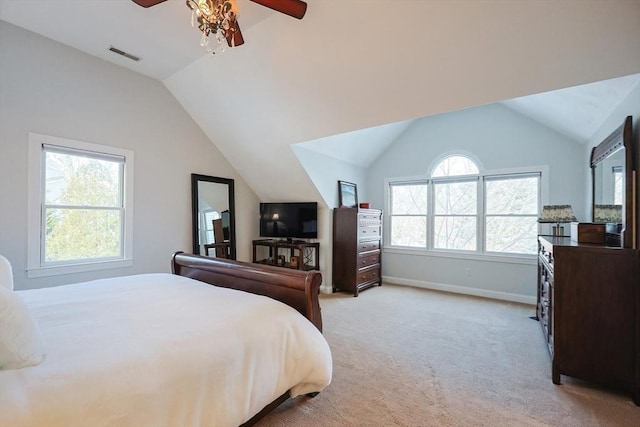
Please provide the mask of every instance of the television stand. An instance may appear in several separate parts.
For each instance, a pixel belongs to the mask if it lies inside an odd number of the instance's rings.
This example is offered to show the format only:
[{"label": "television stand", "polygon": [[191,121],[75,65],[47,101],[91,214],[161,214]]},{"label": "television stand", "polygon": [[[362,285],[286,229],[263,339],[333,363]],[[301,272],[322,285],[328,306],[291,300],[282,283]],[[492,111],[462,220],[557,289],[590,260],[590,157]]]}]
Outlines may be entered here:
[{"label": "television stand", "polygon": [[[252,240],[253,250],[253,262],[300,270],[319,270],[319,243],[312,243],[301,240],[285,239],[287,240],[264,239]],[[259,255],[258,250],[268,248],[268,256],[264,256],[264,249]]]}]

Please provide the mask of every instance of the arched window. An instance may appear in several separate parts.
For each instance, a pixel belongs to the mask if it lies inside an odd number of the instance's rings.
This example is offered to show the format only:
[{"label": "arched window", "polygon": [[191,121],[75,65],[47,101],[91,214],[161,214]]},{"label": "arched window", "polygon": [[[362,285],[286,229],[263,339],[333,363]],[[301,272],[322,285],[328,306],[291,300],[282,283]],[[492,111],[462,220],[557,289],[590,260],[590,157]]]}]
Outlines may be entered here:
[{"label": "arched window", "polygon": [[475,175],[479,174],[479,169],[475,162],[466,156],[460,155],[450,155],[441,160],[433,169],[431,176],[435,178],[438,177],[445,177],[465,175]]},{"label": "arched window", "polygon": [[480,161],[472,153],[446,153],[433,161],[429,176],[422,178],[389,179],[388,205],[389,213],[388,243],[392,246],[440,251],[452,251],[505,254],[529,254],[533,256],[537,253],[537,217],[539,212],[541,171],[536,168],[525,168],[488,172],[484,170]]},{"label": "arched window", "polygon": [[[433,186],[433,245],[434,249],[460,250],[475,251],[477,247],[477,236],[478,189],[479,169],[475,162],[465,155],[449,155],[437,163],[432,172]],[[452,180],[451,177],[459,177]]]}]

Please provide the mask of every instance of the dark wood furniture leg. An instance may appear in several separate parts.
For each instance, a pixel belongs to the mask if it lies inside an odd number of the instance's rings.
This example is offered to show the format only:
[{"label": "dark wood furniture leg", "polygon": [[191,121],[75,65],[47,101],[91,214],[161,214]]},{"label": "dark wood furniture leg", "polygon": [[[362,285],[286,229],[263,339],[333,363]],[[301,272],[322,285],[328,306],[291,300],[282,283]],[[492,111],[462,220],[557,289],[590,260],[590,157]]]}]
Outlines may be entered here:
[{"label": "dark wood furniture leg", "polygon": [[553,361],[552,363],[552,380],[553,384],[560,385],[561,383],[561,375],[555,363]]}]

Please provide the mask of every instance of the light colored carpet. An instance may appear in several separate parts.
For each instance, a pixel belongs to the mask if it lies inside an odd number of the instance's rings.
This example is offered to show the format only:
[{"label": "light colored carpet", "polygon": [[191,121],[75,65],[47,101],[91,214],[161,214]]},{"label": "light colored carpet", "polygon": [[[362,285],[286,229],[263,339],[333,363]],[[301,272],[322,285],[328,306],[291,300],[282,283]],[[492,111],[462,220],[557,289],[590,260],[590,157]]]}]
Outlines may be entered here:
[{"label": "light colored carpet", "polygon": [[343,293],[320,296],[325,334],[332,350],[334,371],[332,384],[316,397],[290,399],[258,423],[258,427],[281,426],[624,426],[640,426],[640,408],[634,405],[629,393],[602,389],[592,384],[563,376],[560,387],[551,383],[550,359],[538,321],[528,318],[536,313],[531,306],[393,285],[384,285],[361,292],[359,298]]}]

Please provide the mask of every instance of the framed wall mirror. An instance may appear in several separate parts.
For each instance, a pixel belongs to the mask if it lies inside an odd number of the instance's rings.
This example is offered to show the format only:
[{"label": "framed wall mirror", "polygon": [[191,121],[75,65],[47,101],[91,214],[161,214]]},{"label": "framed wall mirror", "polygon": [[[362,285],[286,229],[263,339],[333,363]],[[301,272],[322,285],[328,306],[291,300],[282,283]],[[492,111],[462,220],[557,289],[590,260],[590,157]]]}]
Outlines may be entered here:
[{"label": "framed wall mirror", "polygon": [[598,145],[592,149],[590,163],[592,171],[592,223],[605,223],[605,242],[610,246],[630,248],[634,247],[633,237],[635,233],[635,219],[633,213],[633,164],[632,117],[628,116],[622,125],[613,132]]},{"label": "framed wall mirror", "polygon": [[232,259],[236,259],[235,222],[234,187],[234,180],[230,179],[196,174],[191,174],[192,200],[193,253],[206,256]]}]

